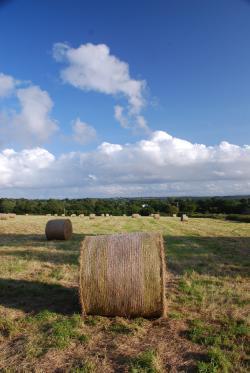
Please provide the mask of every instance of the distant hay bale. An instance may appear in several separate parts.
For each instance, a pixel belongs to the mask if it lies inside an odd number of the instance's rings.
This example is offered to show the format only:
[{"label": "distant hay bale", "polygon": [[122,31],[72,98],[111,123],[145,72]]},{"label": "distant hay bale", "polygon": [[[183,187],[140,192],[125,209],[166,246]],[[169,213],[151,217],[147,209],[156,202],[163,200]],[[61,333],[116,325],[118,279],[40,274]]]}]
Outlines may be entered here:
[{"label": "distant hay bale", "polygon": [[59,216],[57,215],[59,214],[54,214],[55,217]]},{"label": "distant hay bale", "polygon": [[186,214],[182,214],[181,217],[181,221],[183,222],[188,221],[188,216]]},{"label": "distant hay bale", "polygon": [[47,240],[67,240],[71,238],[73,232],[72,225],[71,221],[68,219],[54,219],[56,220],[51,220],[47,222],[46,226],[45,233]]},{"label": "distant hay bale", "polygon": [[101,216],[102,217],[104,217],[106,215],[102,213]]},{"label": "distant hay bale", "polygon": [[177,214],[173,214],[173,217],[177,217]]},{"label": "distant hay bale", "polygon": [[133,213],[135,214],[132,214],[132,218],[139,218],[140,216],[141,215],[137,213]]},{"label": "distant hay bale", "polygon": [[29,214],[25,214],[25,216],[29,216]]},{"label": "distant hay bale", "polygon": [[109,215],[110,214],[106,213],[106,217],[109,217]]},{"label": "distant hay bale", "polygon": [[46,216],[51,216],[51,214],[46,214]]},{"label": "distant hay bale", "polygon": [[84,214],[79,214],[79,217],[84,217]]},{"label": "distant hay bale", "polygon": [[16,218],[16,214],[14,213],[10,213],[9,212],[8,217],[14,219],[12,218]]},{"label": "distant hay bale", "polygon": [[90,214],[89,217],[89,219],[95,219],[96,215],[94,214]]},{"label": "distant hay bale", "polygon": [[65,217],[65,214],[60,215],[63,217]]},{"label": "distant hay bale", "polygon": [[76,217],[76,214],[71,214],[71,217]]},{"label": "distant hay bale", "polygon": [[158,233],[139,232],[122,234],[93,236],[86,236],[82,244],[80,257],[79,294],[83,314],[101,315],[105,316],[144,317],[162,317],[165,313],[165,266],[164,251],[162,235]]},{"label": "distant hay bale", "polygon": [[8,214],[1,213],[0,216],[0,220],[8,220],[9,218]]},{"label": "distant hay bale", "polygon": [[154,214],[154,219],[159,220],[160,218],[160,214]]},{"label": "distant hay bale", "polygon": [[126,217],[128,215],[124,214],[123,213],[123,217]]}]

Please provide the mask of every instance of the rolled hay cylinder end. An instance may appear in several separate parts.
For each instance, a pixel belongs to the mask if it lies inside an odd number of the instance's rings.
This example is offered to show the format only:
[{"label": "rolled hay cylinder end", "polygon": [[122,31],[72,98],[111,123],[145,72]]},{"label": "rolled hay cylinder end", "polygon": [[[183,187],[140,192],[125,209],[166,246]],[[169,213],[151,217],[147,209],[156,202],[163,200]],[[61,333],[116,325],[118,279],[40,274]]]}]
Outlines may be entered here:
[{"label": "rolled hay cylinder end", "polygon": [[159,233],[154,233],[138,232],[138,233],[92,236],[86,236],[82,244],[80,258],[79,291],[80,301],[83,315],[92,315],[134,317],[156,318],[164,316],[166,311],[165,294],[165,262],[164,249],[162,235]]},{"label": "rolled hay cylinder end", "polygon": [[160,218],[160,214],[154,214],[154,217],[153,215],[154,219],[159,220]]},{"label": "rolled hay cylinder end", "polygon": [[96,215],[94,214],[90,214],[89,217],[89,219],[95,219]]},{"label": "rolled hay cylinder end", "polygon": [[8,217],[14,219],[12,218],[16,218],[16,214],[14,213],[10,213],[9,212]]},{"label": "rolled hay cylinder end", "polygon": [[69,240],[72,236],[73,230],[71,221],[68,219],[54,219],[56,220],[51,220],[47,222],[46,226],[45,233],[47,240]]},{"label": "rolled hay cylinder end", "polygon": [[2,213],[0,215],[0,220],[8,220],[9,218],[8,214]]},{"label": "rolled hay cylinder end", "polygon": [[140,216],[140,214],[134,213],[133,215],[132,213],[132,218],[139,218]]},{"label": "rolled hay cylinder end", "polygon": [[182,214],[181,217],[181,221],[183,222],[187,222],[188,220],[188,216],[186,214]]}]

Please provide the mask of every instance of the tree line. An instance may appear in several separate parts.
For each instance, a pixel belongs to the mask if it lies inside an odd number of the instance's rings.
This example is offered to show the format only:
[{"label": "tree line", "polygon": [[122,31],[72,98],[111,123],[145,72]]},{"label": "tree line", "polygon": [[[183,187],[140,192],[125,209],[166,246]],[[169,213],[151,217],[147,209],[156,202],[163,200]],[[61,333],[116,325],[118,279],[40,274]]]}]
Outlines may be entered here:
[{"label": "tree line", "polygon": [[185,213],[191,216],[202,214],[250,214],[250,197],[240,198],[215,197],[211,198],[140,198],[98,199],[94,198],[76,199],[62,199],[64,200],[52,199],[43,200],[37,199],[16,199],[4,198],[0,199],[0,213],[32,214],[36,215],[53,214],[63,214],[67,215],[76,214],[83,214],[88,215],[92,213],[99,215],[107,213],[117,216],[125,215],[130,215],[134,213],[138,213],[143,216],[147,216],[153,213],[159,213],[164,216]]}]

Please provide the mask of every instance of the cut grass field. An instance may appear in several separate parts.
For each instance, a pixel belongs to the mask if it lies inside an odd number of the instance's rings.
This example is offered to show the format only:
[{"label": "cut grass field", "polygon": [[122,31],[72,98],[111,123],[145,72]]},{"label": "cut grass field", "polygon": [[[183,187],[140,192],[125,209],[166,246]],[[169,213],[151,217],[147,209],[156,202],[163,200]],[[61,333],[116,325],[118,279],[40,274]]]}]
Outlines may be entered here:
[{"label": "cut grass field", "polygon": [[[192,219],[182,224],[178,218],[163,218],[156,220],[150,217],[135,219],[128,217],[98,217],[90,221],[87,217],[73,217],[74,236],[72,240],[67,242],[46,241],[44,234],[45,224],[50,217],[19,216],[14,219],[0,222],[0,372],[129,372],[133,373],[176,372],[249,372],[248,340],[249,336],[249,272],[250,228],[249,224],[219,220],[205,219]],[[78,300],[78,262],[80,243],[85,235],[92,235],[136,231],[158,231],[163,233],[165,243],[167,267],[166,294],[168,305],[168,318],[156,320],[95,317],[90,316],[82,320]]]}]

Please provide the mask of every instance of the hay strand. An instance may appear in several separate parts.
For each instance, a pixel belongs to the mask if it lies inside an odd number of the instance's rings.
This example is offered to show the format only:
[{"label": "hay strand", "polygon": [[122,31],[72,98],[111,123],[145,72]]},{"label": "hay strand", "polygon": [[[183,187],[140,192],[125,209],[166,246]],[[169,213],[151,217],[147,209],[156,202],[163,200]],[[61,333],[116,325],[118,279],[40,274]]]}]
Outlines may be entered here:
[{"label": "hay strand", "polygon": [[72,225],[71,221],[68,219],[54,219],[56,220],[51,220],[47,222],[46,226],[45,233],[47,240],[69,240],[71,237],[73,232]]},{"label": "hay strand", "polygon": [[165,264],[162,234],[158,233],[139,232],[122,234],[93,236],[86,236],[82,244],[80,258],[80,273],[79,294],[83,315],[89,314],[107,316],[144,317],[162,317],[165,313]]}]

